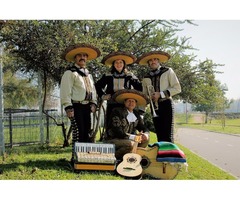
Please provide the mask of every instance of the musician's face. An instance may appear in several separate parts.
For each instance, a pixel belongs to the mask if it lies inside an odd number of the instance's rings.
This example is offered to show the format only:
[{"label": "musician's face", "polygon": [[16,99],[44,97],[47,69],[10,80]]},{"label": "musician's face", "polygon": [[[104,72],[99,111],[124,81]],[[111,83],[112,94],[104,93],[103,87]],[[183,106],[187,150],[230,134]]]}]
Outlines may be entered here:
[{"label": "musician's face", "polygon": [[114,61],[114,66],[117,71],[120,72],[123,70],[124,65],[124,61],[120,59]]},{"label": "musician's face", "polygon": [[159,63],[159,59],[155,58],[151,58],[153,59],[148,60],[148,63],[151,69],[154,70],[158,68],[160,64]]},{"label": "musician's face", "polygon": [[80,66],[83,67],[87,64],[86,63],[88,56],[86,53],[80,53],[76,55],[75,58],[75,63]]},{"label": "musician's face", "polygon": [[125,107],[130,111],[134,111],[132,110],[136,107],[137,101],[134,99],[129,99],[131,98],[127,99],[124,101]]}]

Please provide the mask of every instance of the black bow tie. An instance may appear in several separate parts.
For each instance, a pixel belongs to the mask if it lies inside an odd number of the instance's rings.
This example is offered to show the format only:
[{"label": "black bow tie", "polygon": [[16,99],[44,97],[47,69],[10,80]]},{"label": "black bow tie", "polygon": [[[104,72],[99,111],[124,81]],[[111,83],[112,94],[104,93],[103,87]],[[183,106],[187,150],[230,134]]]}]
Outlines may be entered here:
[{"label": "black bow tie", "polygon": [[88,76],[89,72],[86,68],[79,68],[79,70],[87,76]]},{"label": "black bow tie", "polygon": [[155,73],[158,69],[155,69],[151,71],[151,72]]},{"label": "black bow tie", "polygon": [[114,72],[113,75],[115,77],[124,77],[125,75],[125,73],[124,72],[118,73],[120,72]]},{"label": "black bow tie", "polygon": [[149,74],[152,76],[156,75],[160,72],[160,68],[158,69],[152,70]]}]

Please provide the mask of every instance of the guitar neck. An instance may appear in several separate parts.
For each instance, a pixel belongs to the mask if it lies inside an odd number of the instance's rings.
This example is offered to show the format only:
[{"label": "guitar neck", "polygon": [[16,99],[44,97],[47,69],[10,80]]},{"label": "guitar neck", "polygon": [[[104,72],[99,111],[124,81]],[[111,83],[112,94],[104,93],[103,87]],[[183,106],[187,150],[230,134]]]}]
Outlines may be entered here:
[{"label": "guitar neck", "polygon": [[134,141],[132,152],[132,153],[136,153],[137,152],[138,142],[136,141]]}]

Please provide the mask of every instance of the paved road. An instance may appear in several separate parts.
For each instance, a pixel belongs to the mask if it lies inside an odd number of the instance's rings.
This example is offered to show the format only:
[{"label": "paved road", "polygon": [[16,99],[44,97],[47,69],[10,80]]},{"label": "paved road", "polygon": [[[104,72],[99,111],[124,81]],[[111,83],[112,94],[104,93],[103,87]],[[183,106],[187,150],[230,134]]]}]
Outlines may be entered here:
[{"label": "paved road", "polygon": [[240,179],[240,137],[235,135],[224,134],[188,128],[178,128],[175,139],[176,142],[191,150],[193,152],[207,160],[220,168],[234,176],[238,179]]}]

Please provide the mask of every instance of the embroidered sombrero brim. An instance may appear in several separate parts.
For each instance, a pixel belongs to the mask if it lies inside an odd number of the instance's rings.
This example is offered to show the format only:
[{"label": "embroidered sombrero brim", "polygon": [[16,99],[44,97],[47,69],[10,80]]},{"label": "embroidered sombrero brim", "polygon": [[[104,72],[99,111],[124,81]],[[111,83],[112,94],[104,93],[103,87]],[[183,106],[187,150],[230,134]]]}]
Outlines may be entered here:
[{"label": "embroidered sombrero brim", "polygon": [[139,91],[132,89],[123,89],[118,91],[112,96],[113,100],[114,100],[119,103],[123,104],[126,99],[135,99],[137,102],[137,106],[145,106],[149,103],[149,99],[146,95]]},{"label": "embroidered sombrero brim", "polygon": [[170,55],[168,53],[161,51],[151,51],[153,52],[146,53],[139,57],[136,62],[137,63],[141,65],[148,65],[148,61],[151,59],[156,58],[158,58],[161,63],[167,62],[170,58]]},{"label": "embroidered sombrero brim", "polygon": [[101,54],[100,50],[97,48],[89,44],[81,43],[82,44],[78,44],[70,46],[63,52],[62,57],[64,59],[70,62],[73,61],[76,55],[82,53],[86,53],[88,55],[88,59],[86,60],[91,60],[96,58],[100,56]]},{"label": "embroidered sombrero brim", "polygon": [[116,60],[124,60],[127,66],[128,65],[134,63],[136,61],[136,57],[130,53],[126,52],[118,51],[119,52],[114,52],[109,54],[103,58],[101,62],[103,62],[101,63],[107,66],[112,66],[112,63]]}]

